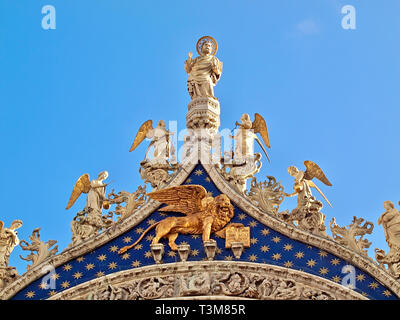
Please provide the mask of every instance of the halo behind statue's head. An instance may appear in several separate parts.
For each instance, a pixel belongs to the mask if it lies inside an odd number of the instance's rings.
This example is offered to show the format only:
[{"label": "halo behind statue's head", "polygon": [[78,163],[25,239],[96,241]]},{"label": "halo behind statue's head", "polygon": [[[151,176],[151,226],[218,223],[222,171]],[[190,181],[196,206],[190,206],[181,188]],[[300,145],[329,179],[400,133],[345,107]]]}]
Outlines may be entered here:
[{"label": "halo behind statue's head", "polygon": [[216,41],[213,37],[209,36],[202,36],[198,41],[196,45],[196,49],[199,55],[201,56],[203,55],[202,50],[203,45],[208,42],[212,44],[213,48],[213,50],[211,53],[211,55],[215,55],[218,49],[218,45]]}]

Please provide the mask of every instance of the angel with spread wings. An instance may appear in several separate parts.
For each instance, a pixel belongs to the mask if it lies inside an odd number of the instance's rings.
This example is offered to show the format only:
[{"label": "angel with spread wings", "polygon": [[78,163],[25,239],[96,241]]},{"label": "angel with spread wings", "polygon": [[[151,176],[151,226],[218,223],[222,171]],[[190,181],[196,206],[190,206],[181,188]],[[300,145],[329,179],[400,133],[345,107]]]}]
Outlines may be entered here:
[{"label": "angel with spread wings", "polygon": [[20,242],[17,233],[16,229],[20,228],[22,225],[22,220],[14,220],[9,228],[4,228],[4,223],[0,220],[0,267],[8,267],[9,257],[15,246],[18,246]]},{"label": "angel with spread wings", "polygon": [[104,171],[99,173],[97,179],[90,181],[89,174],[85,174],[80,177],[75,184],[67,206],[66,208],[67,210],[73,206],[73,205],[82,193],[88,194],[85,208],[88,213],[92,213],[90,212],[101,214],[102,207],[106,205],[105,189],[107,185],[103,183],[103,180],[107,179],[108,175],[108,171]]},{"label": "angel with spread wings", "polygon": [[175,242],[179,234],[202,234],[202,238],[203,242],[210,240],[210,234],[218,231],[224,228],[234,216],[234,209],[228,197],[224,193],[216,197],[209,196],[205,188],[200,185],[183,185],[172,187],[149,193],[149,198],[168,205],[160,208],[158,211],[165,212],[175,212],[182,213],[186,216],[180,217],[168,217],[161,221],[155,223],[145,230],[136,242],[131,245],[121,248],[119,254],[124,253],[131,248],[137,245],[141,240],[152,228],[156,227],[156,234],[151,243],[156,244],[164,237],[168,238],[168,242],[171,250],[177,250],[178,248]]},{"label": "angel with spread wings", "polygon": [[288,169],[289,174],[294,177],[295,181],[294,188],[294,193],[285,195],[290,197],[298,195],[297,208],[304,207],[309,201],[314,199],[311,190],[312,187],[316,189],[322,196],[331,207],[332,206],[327,198],[312,180],[314,178],[316,178],[328,186],[332,186],[332,185],[325,175],[321,168],[315,163],[311,161],[303,161],[306,167],[306,171],[302,171],[294,166],[290,166]]},{"label": "angel with spread wings", "polygon": [[241,123],[237,122],[236,121],[235,125],[240,127],[234,137],[235,144],[234,155],[234,159],[239,160],[244,160],[249,157],[254,157],[254,152],[253,143],[255,139],[264,152],[268,160],[269,160],[266,150],[260,140],[257,136],[257,132],[261,135],[262,139],[267,147],[270,148],[270,144],[269,139],[267,126],[265,121],[263,117],[256,112],[253,123],[250,119],[250,115],[246,113],[241,116]]},{"label": "angel with spread wings", "polygon": [[147,155],[152,145],[154,149],[153,154],[153,158],[152,162],[161,163],[167,163],[169,156],[171,146],[170,139],[170,135],[174,135],[170,131],[166,130],[166,125],[164,121],[160,120],[155,128],[153,128],[153,120],[148,120],[142,124],[137,133],[133,143],[129,151],[134,151],[145,138],[152,139],[149,145],[145,154],[145,160],[147,157]]},{"label": "angel with spread wings", "polygon": [[311,188],[315,188],[323,197],[331,207],[331,204],[322,192],[311,179],[316,178],[328,186],[332,185],[318,165],[311,161],[305,161],[306,171],[302,171],[293,166],[288,168],[288,173],[295,178],[294,189],[294,193],[290,194],[285,194],[285,196],[290,197],[297,196],[297,207],[291,211],[290,215],[285,214],[283,218],[288,221],[297,222],[298,227],[304,230],[323,236],[327,236],[326,231],[325,220],[326,216],[321,211],[323,204],[312,195]]}]

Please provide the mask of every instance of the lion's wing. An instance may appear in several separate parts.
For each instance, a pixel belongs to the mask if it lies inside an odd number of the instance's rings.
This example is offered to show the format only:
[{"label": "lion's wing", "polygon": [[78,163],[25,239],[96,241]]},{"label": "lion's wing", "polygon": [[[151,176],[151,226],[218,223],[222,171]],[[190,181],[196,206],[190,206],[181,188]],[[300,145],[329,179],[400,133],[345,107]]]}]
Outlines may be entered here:
[{"label": "lion's wing", "polygon": [[182,213],[186,215],[190,215],[203,210],[202,203],[202,199],[206,197],[207,192],[205,188],[199,185],[181,185],[183,186],[178,186],[164,189],[152,192],[148,194],[149,198],[156,200],[163,203],[167,204],[167,206],[159,209],[159,211],[168,212],[177,212]]}]

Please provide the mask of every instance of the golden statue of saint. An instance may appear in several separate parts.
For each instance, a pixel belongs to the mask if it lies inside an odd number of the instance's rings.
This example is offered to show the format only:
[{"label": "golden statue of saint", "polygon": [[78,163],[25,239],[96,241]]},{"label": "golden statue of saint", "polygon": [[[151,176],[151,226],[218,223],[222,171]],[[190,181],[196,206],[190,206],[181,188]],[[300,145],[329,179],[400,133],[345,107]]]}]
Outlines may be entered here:
[{"label": "golden statue of saint", "polygon": [[199,56],[193,59],[192,58],[193,53],[189,51],[188,58],[185,62],[185,70],[189,75],[187,82],[188,87],[188,91],[192,99],[200,97],[208,97],[218,100],[214,95],[213,87],[215,86],[220,78],[222,71],[222,62],[218,60],[215,56],[217,49],[217,42],[212,37],[206,36],[199,39],[196,48]]}]

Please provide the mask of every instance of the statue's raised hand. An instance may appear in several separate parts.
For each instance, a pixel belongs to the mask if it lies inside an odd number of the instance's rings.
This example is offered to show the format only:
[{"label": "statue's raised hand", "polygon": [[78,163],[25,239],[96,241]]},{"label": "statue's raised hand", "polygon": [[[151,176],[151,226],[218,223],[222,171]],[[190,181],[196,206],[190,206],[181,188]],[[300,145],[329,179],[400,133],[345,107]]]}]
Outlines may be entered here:
[{"label": "statue's raised hand", "polygon": [[189,60],[192,59],[193,53],[191,52],[188,53]]}]

